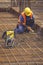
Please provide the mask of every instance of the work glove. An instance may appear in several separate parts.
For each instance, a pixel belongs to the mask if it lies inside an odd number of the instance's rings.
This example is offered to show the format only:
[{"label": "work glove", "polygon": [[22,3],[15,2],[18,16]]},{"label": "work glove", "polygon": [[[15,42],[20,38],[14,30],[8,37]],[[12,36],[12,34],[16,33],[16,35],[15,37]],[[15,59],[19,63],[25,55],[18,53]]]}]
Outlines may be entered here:
[{"label": "work glove", "polygon": [[34,30],[30,30],[32,31],[29,31],[29,33],[34,33]]}]

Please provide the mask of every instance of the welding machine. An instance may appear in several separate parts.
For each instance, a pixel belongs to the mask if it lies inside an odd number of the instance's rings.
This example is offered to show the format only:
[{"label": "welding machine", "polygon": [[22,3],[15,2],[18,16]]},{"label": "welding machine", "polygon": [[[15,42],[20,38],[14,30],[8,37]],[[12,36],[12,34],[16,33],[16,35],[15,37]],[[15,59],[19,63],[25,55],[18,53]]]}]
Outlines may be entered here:
[{"label": "welding machine", "polygon": [[14,31],[5,31],[2,36],[2,37],[5,41],[5,46],[8,47],[13,47],[14,45],[14,41],[15,35]]}]

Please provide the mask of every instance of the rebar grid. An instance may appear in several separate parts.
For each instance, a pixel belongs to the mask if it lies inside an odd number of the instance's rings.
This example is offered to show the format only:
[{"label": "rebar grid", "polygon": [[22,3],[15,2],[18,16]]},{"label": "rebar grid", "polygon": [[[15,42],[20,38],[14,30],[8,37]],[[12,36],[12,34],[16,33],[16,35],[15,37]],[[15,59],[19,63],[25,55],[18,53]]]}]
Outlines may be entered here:
[{"label": "rebar grid", "polygon": [[[12,29],[15,28],[16,23],[17,24],[17,21],[18,19],[14,17],[14,15],[7,13],[4,12],[5,15],[2,16],[2,17],[0,17],[0,20],[1,22],[0,22],[0,29],[1,31],[0,31],[0,34],[1,34],[0,36],[1,42],[0,42],[0,65],[41,65],[42,64],[43,65],[43,40],[42,41],[40,37],[38,37],[38,35],[35,34],[24,33],[24,34],[16,35],[16,40],[17,40],[17,43],[16,46],[14,48],[8,48],[8,49],[3,47],[4,43],[2,42],[1,36],[3,32],[6,29],[7,30],[7,27],[8,29]],[[8,17],[6,15],[9,15]],[[8,26],[8,25],[11,25],[11,26]],[[6,24],[7,26],[5,26]],[[1,14],[2,15],[3,13]],[[13,27],[14,24],[14,27]],[[4,24],[4,23],[6,23]],[[2,26],[2,25],[4,25]],[[4,23],[3,22],[4,22]],[[4,26],[4,27],[3,27]]]}]

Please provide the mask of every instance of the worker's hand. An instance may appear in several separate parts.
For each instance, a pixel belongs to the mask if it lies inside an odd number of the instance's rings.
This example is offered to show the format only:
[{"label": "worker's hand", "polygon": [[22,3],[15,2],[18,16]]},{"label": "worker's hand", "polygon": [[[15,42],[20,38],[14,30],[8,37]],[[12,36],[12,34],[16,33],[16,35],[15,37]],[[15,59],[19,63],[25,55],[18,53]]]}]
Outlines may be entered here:
[{"label": "worker's hand", "polygon": [[29,26],[27,26],[27,29],[31,31],[33,34],[34,32],[34,30]]},{"label": "worker's hand", "polygon": [[25,25],[26,27],[26,23],[22,23],[24,27]]},{"label": "worker's hand", "polygon": [[31,30],[32,33],[34,33],[34,30]]},{"label": "worker's hand", "polygon": [[35,33],[34,32],[34,30],[28,32],[31,34]]}]

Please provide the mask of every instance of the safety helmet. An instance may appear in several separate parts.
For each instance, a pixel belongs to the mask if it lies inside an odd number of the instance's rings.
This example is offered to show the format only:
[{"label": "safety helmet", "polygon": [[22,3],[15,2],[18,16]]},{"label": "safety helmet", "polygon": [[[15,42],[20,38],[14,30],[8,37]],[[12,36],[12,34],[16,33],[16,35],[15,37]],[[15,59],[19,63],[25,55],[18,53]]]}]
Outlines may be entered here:
[{"label": "safety helmet", "polygon": [[30,16],[32,13],[31,9],[28,7],[27,6],[24,10],[24,12],[26,16]]}]

